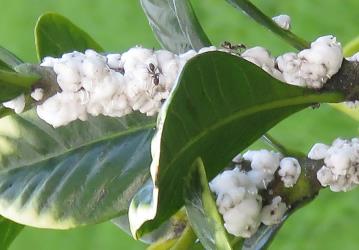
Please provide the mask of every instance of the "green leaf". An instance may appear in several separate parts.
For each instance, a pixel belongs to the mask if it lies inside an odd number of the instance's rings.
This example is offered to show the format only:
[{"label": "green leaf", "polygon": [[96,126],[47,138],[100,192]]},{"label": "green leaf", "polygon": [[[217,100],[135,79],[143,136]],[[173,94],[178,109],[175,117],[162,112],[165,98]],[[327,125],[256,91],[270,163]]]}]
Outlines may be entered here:
[{"label": "green leaf", "polygon": [[359,51],[359,37],[356,37],[356,38],[352,40],[347,44],[344,46],[343,51],[343,52],[346,57],[352,56],[354,54]]},{"label": "green leaf", "polygon": [[32,84],[39,79],[39,77],[35,75],[28,75],[26,74],[9,71],[3,70],[0,69],[0,89],[1,87],[0,96],[0,101],[1,103],[12,99],[25,92],[29,91]]},{"label": "green leaf", "polygon": [[5,107],[4,108],[1,104],[0,107],[0,118],[1,118],[8,115],[9,114],[11,114],[11,109],[9,109]]},{"label": "green leaf", "polygon": [[193,229],[200,241],[207,250],[212,249],[228,250],[232,249],[220,215],[218,212],[216,204],[209,188],[204,166],[202,161],[199,157],[194,163],[190,172],[189,176],[186,180],[184,194],[185,205],[187,212],[189,221]]},{"label": "green leaf", "polygon": [[0,249],[5,250],[7,249],[24,227],[23,225],[20,225],[12,221],[6,219],[2,217],[0,217]]},{"label": "green leaf", "polygon": [[101,46],[96,42],[84,31],[66,18],[58,14],[54,13],[47,13],[39,17],[35,29],[35,40],[38,58],[40,60],[47,56],[57,57],[61,57],[62,54],[74,51],[84,52],[87,49],[92,49],[98,52],[102,52],[103,50]]},{"label": "green leaf", "polygon": [[194,12],[189,0],[141,0],[142,7],[156,36],[162,47],[175,53],[183,53],[191,49],[197,50],[203,47],[210,46],[211,44],[205,33],[199,23]]},{"label": "green leaf", "polygon": [[182,192],[185,178],[194,159],[202,157],[209,180],[220,172],[236,154],[247,147],[280,121],[292,114],[315,103],[343,101],[343,95],[338,93],[319,92],[282,83],[272,77],[255,65],[241,58],[221,52],[210,52],[199,55],[188,62],[181,73],[178,83],[161,111],[158,123],[158,131],[152,143],[152,156],[151,173],[155,186],[153,186],[152,199],[147,199],[147,203],[133,203],[129,213],[132,233],[137,237],[154,229],[169,217],[183,205]]},{"label": "green leaf", "polygon": [[21,61],[21,60],[12,53],[1,46],[0,47],[0,69],[7,70],[12,70],[18,65],[24,62]]},{"label": "green leaf", "polygon": [[254,5],[252,4],[250,0],[225,0],[235,8],[246,14],[254,20],[259,24],[267,28],[268,29],[298,50],[302,50],[310,47],[310,43],[297,36],[289,30],[286,30],[277,25],[270,17],[266,15],[261,11]]},{"label": "green leaf", "polygon": [[28,112],[21,116],[8,116],[0,120],[0,215],[22,224],[38,227],[64,229],[84,225],[102,222],[125,213],[133,196],[149,177],[149,165],[151,161],[150,144],[153,135],[154,119],[137,113],[132,114],[118,119],[102,117],[90,118],[87,122],[76,121],[67,126],[55,129],[40,120],[34,112]]}]

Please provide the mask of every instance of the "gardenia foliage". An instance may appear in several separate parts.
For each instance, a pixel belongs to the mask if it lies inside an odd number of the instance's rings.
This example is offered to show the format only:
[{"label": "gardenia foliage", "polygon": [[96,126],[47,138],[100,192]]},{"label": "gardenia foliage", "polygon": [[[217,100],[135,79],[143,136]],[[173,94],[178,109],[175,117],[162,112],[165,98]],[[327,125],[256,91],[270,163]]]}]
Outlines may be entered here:
[{"label": "gardenia foliage", "polygon": [[[160,111],[156,132],[141,120],[129,127],[107,133],[106,126],[94,137],[82,136],[73,146],[76,150],[64,146],[54,158],[53,150],[35,150],[47,144],[46,138],[24,152],[37,151],[36,160],[31,162],[31,154],[21,161],[4,165],[2,189],[2,216],[26,225],[53,228],[66,228],[100,222],[127,211],[124,219],[115,219],[122,228],[124,220],[136,239],[148,233],[154,248],[174,243],[174,248],[184,248],[198,238],[204,247],[231,248],[248,243],[237,239],[229,241],[222,231],[218,215],[209,225],[205,218],[196,219],[199,213],[213,216],[213,200],[207,185],[206,170],[214,166],[215,158],[207,157],[212,151],[207,149],[225,135],[221,130],[238,125],[251,134],[239,142],[229,140],[228,146],[240,147],[247,145],[281,120],[293,113],[316,102],[336,102],[345,99],[352,100],[348,104],[355,107],[359,102],[354,100],[357,95],[349,82],[337,87],[347,75],[347,69],[358,65],[353,63],[341,71],[326,88],[321,89],[341,68],[343,60],[342,46],[333,35],[319,37],[310,44],[290,32],[292,18],[283,14],[269,19],[247,1],[228,1],[279,35],[297,48],[306,48],[297,52],[291,52],[275,57],[265,48],[259,46],[248,48],[244,45],[225,42],[219,47],[212,46],[200,48],[210,43],[194,16],[190,5],[182,5],[157,23],[155,13],[160,5],[164,12],[172,12],[171,8],[145,0],[141,3],[160,42],[166,47],[174,49],[188,47],[197,48],[180,54],[136,46],[123,53],[100,53],[83,47],[103,49],[83,31],[61,16],[54,14],[45,15],[40,18],[35,31],[38,57],[68,50],[69,46],[80,50],[53,57],[45,57],[40,65],[24,64],[8,51],[3,54],[5,69],[15,69],[7,75],[18,85],[2,97],[4,101],[19,95],[1,105],[20,113],[34,104],[38,117],[55,128],[67,125],[76,120],[86,121],[91,116],[123,117],[133,112],[153,117]],[[303,161],[291,157],[269,150],[250,150],[233,158],[231,166],[210,181],[209,186],[228,233],[240,238],[254,238],[249,248],[265,247],[289,213],[316,195],[321,188],[329,186],[332,191],[348,191],[359,185],[359,139],[344,140],[339,138],[330,145],[316,143]],[[74,174],[80,167],[86,181],[99,167],[118,171],[117,181],[127,180],[119,190],[121,198],[113,196],[111,191],[117,184],[111,180],[113,186],[104,186],[108,181],[108,175],[94,175],[90,182],[95,198],[85,192],[77,192],[78,180]],[[214,113],[219,114],[229,110],[236,111],[208,120],[205,111],[197,120],[206,121],[196,130],[189,109],[207,101],[214,107],[221,107]],[[204,71],[212,70],[217,74],[200,74],[190,67],[186,73],[195,81],[181,81],[181,72],[189,61],[201,53],[215,52],[216,59],[203,57],[186,66],[197,66]],[[60,172],[66,174],[55,193],[43,187]],[[29,142],[19,122],[19,133],[9,139],[22,146]],[[188,138],[171,145],[175,129],[187,133]],[[263,113],[266,118],[263,123],[248,130],[245,124],[248,117],[254,121],[260,121]],[[206,168],[200,158],[196,160],[196,172],[190,170],[191,162],[198,156],[214,161]],[[5,154],[4,162],[15,162],[20,154],[16,150]],[[77,213],[90,199],[104,206],[90,206],[80,217]],[[204,95],[197,96],[197,87],[192,93],[189,85],[200,82]],[[197,103],[189,102],[185,110],[180,108],[183,94]],[[160,110],[169,97],[174,105],[167,110]],[[227,96],[235,87],[236,79],[242,92]],[[123,161],[132,147],[137,153],[128,161]],[[188,215],[173,214],[184,205]],[[40,134],[49,131],[40,126],[31,124]],[[69,179],[75,180],[70,188],[63,188]],[[347,60],[359,61],[359,52]],[[172,44],[169,34],[180,39]],[[172,195],[180,188],[181,199]],[[270,89],[273,95],[261,101]],[[280,86],[279,81],[298,87]],[[68,144],[67,137],[61,140],[59,144]],[[9,141],[8,152],[13,150],[13,143]],[[124,163],[113,166],[113,159]],[[74,204],[77,195],[83,202]],[[185,84],[173,91],[178,82]],[[168,25],[161,26],[163,20],[170,21]],[[69,163],[63,164],[67,158],[75,159]],[[24,209],[16,209],[19,201]],[[20,169],[30,166],[31,172]],[[317,91],[302,91],[306,87]],[[63,209],[69,212],[57,216]],[[264,77],[266,81],[258,81],[258,77]],[[331,88],[343,93],[332,93]],[[227,158],[222,149],[222,160]],[[211,98],[219,94],[222,99]],[[218,159],[217,167],[224,163]],[[72,198],[61,202],[65,196]],[[182,126],[175,126],[179,119]],[[153,182],[147,182],[150,174]],[[269,88],[262,87],[267,81]],[[272,110],[275,115],[269,120]],[[38,202],[47,206],[38,207]],[[68,134],[71,129],[61,132]],[[196,235],[192,236],[191,226]],[[238,72],[228,77],[228,73]],[[265,230],[257,230],[262,225]],[[195,153],[203,146],[199,154]],[[57,47],[53,52],[51,46]],[[172,34],[173,26],[177,27]]]},{"label": "gardenia foliage", "polygon": [[[279,196],[273,198],[270,204],[263,206],[262,201],[259,191],[268,189],[268,185],[274,178],[275,174],[279,167],[279,175],[282,177],[285,187],[292,187],[297,181],[301,171],[300,165],[296,159],[287,157],[283,158],[280,154],[272,151],[264,150],[258,151],[248,151],[242,156],[238,156],[233,159],[237,166],[232,170],[227,170],[215,177],[210,183],[210,188],[216,195],[216,202],[219,212],[223,215],[224,225],[227,231],[231,234],[247,238],[253,235],[257,230],[260,224],[271,225],[280,223],[281,219],[288,208]],[[247,171],[242,170],[241,161],[246,160],[251,162],[251,170]]]},{"label": "gardenia foliage", "polygon": [[317,177],[322,186],[329,186],[331,190],[335,192],[344,191],[348,191],[356,187],[359,183],[359,138],[354,138],[350,140],[346,140],[338,138],[330,146],[320,143],[315,144],[310,151],[308,155],[309,158],[315,160],[324,160],[324,166],[317,172]]},{"label": "gardenia foliage", "polygon": [[[123,54],[113,54],[103,55],[89,49],[85,53],[75,52],[65,54],[60,58],[46,57],[40,65],[52,68],[56,74],[60,91],[46,100],[42,100],[43,90],[37,88],[31,95],[35,101],[42,103],[37,106],[37,112],[40,118],[55,127],[63,126],[77,119],[86,120],[89,115],[96,116],[100,114],[113,117],[120,117],[136,111],[152,116],[158,112],[162,104],[168,97],[183,67],[189,59],[201,53],[218,50],[230,53],[241,57],[255,64],[279,80],[295,85],[311,88],[321,88],[327,80],[339,70],[343,59],[341,46],[332,35],[319,38],[311,44],[311,48],[302,51],[298,53],[287,53],[277,58],[273,57],[267,49],[260,47],[249,48],[241,54],[233,48],[222,48],[218,49],[214,46],[203,48],[197,52],[191,50],[181,55],[177,55],[165,50],[156,51],[139,47],[132,48]],[[2,104],[6,107],[11,108],[18,113],[22,112],[25,106],[25,97],[20,97]]]}]

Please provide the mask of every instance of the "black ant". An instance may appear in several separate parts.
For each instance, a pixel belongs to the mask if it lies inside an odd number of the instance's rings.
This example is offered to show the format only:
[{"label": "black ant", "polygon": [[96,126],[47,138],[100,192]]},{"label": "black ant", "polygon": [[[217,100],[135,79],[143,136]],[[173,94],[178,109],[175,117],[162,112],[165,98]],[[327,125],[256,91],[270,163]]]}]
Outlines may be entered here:
[{"label": "black ant", "polygon": [[313,110],[316,109],[320,108],[320,103],[314,103],[316,104],[312,104],[311,107]]},{"label": "black ant", "polygon": [[240,53],[241,51],[246,49],[246,46],[243,44],[233,44],[227,41],[225,41],[221,44],[221,48],[222,47],[226,49],[230,50],[237,53]]},{"label": "black ant", "polygon": [[159,75],[161,74],[161,70],[152,63],[149,63],[149,67],[147,69],[148,72],[151,76],[153,80],[153,84],[157,86],[159,83]]}]

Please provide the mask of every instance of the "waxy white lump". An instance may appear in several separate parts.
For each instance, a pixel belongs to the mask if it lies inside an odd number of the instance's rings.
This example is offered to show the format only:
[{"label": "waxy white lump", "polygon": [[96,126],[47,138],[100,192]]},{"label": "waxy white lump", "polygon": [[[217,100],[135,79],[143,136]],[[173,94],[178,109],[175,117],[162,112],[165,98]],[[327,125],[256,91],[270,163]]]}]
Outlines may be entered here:
[{"label": "waxy white lump", "polygon": [[262,47],[256,46],[257,47],[250,48],[244,51],[241,55],[242,58],[260,67],[268,73],[279,80],[284,81],[282,74],[276,67],[275,64],[275,59],[268,50]]},{"label": "waxy white lump", "polygon": [[283,14],[281,15],[279,15],[272,18],[273,21],[280,27],[285,30],[289,30],[291,27],[291,20],[290,16]]},{"label": "waxy white lump", "polygon": [[329,150],[330,146],[327,145],[322,143],[315,143],[311,149],[308,154],[308,158],[315,160],[320,160],[325,158],[328,150]]},{"label": "waxy white lump", "polygon": [[[57,83],[60,87],[60,91],[37,106],[37,112],[40,118],[55,127],[63,126],[77,119],[87,120],[88,115],[96,116],[101,115],[116,117],[120,117],[135,111],[151,116],[157,113],[168,96],[173,87],[180,72],[187,61],[198,54],[218,50],[215,46],[202,48],[198,52],[191,50],[181,55],[177,55],[165,50],[155,50],[139,47],[135,47],[122,54],[113,54],[103,55],[89,49],[85,53],[75,52],[64,54],[61,58],[45,57],[40,66],[51,67],[57,75]],[[14,109],[18,113],[22,112],[25,104],[23,95],[2,105]],[[30,95],[36,101],[41,101],[45,92],[40,88],[36,88]],[[223,48],[222,51],[230,51]]]},{"label": "waxy white lump", "polygon": [[[319,38],[311,44],[311,48],[297,53],[287,53],[277,58],[273,57],[267,49],[260,47],[249,48],[241,54],[227,48],[217,48],[213,46],[202,48],[198,52],[191,50],[183,54],[177,55],[165,50],[157,50],[135,47],[122,54],[113,54],[103,55],[89,49],[85,53],[75,52],[65,54],[60,58],[46,57],[40,65],[46,67],[51,67],[57,75],[57,83],[60,87],[60,91],[37,106],[37,112],[40,118],[55,127],[63,126],[77,119],[86,120],[89,115],[95,116],[102,115],[114,117],[124,116],[134,111],[138,111],[149,116],[155,115],[160,109],[163,103],[168,97],[183,67],[188,60],[201,53],[218,50],[239,56],[257,65],[277,79],[287,83],[310,88],[321,88],[327,80],[339,70],[343,57],[340,43],[336,42],[336,38],[332,36],[325,36]],[[16,108],[16,112],[22,112],[20,98],[7,102],[3,105],[14,109]],[[37,101],[43,101],[43,90],[35,89],[31,94],[32,98]],[[59,113],[57,117],[53,112]]]},{"label": "waxy white lump", "polygon": [[296,159],[292,157],[284,157],[280,162],[278,174],[281,176],[281,179],[284,184],[285,187],[293,187],[296,183],[301,173],[301,167],[297,159]]},{"label": "waxy white lump", "polygon": [[268,50],[262,47],[256,47],[250,48],[243,52],[241,56],[245,59],[255,64],[260,67],[268,73],[279,80],[290,84],[305,87],[318,89],[322,87],[326,82],[330,78],[339,71],[343,60],[343,56],[341,44],[337,42],[335,36],[326,36],[320,37],[311,43],[311,48],[302,50],[298,53],[290,52],[277,57],[278,58],[273,57]]},{"label": "waxy white lump", "polygon": [[352,109],[355,109],[359,107],[359,101],[357,100],[353,101],[348,101],[343,103],[348,107]]},{"label": "waxy white lump", "polygon": [[258,188],[262,189],[267,187],[268,183],[273,180],[275,171],[278,169],[280,161],[282,157],[280,153],[272,152],[274,151],[262,150],[254,151],[248,150],[243,156],[244,159],[251,162],[251,166],[252,170],[248,172],[248,175],[256,186]]},{"label": "waxy white lump", "polygon": [[261,215],[261,222],[266,225],[270,225],[279,224],[281,221],[285,213],[288,209],[285,203],[281,201],[283,199],[279,196],[275,196],[277,197],[274,197],[271,203],[272,204],[267,205],[262,208]]},{"label": "waxy white lump", "polygon": [[359,52],[356,53],[351,56],[346,58],[349,62],[350,61],[359,62]]},{"label": "waxy white lump", "polygon": [[322,186],[329,186],[331,190],[335,192],[351,190],[359,184],[359,139],[355,138],[348,140],[338,138],[329,146],[322,144],[315,144],[310,152],[309,151],[308,157],[315,160],[324,160],[324,165],[317,173],[317,177]]},{"label": "waxy white lump", "polygon": [[247,238],[254,234],[258,228],[260,224],[259,218],[262,205],[262,199],[258,192],[258,190],[255,185],[250,179],[246,173],[241,171],[237,167],[232,170],[227,170],[213,179],[210,183],[210,187],[217,197],[216,202],[219,211],[223,216],[224,226],[229,233],[236,236],[246,237]]},{"label": "waxy white lump", "polygon": [[311,48],[303,50],[298,53],[287,53],[281,56],[276,59],[278,69],[281,71],[285,82],[295,85],[311,88],[321,88],[325,83],[330,78],[339,71],[343,60],[343,56],[341,44],[337,42],[335,36],[326,36],[320,37],[311,43]]},{"label": "waxy white lump", "polygon": [[[156,114],[168,96],[180,72],[187,61],[198,54],[218,50],[213,45],[197,51],[191,50],[181,55],[177,55],[165,50],[153,50],[140,47],[133,48],[122,54],[113,54],[103,55],[89,49],[84,53],[76,52],[68,53],[59,58],[46,57],[40,65],[53,68],[57,76],[57,83],[61,90],[36,108],[40,118],[55,127],[63,126],[77,119],[87,120],[88,115],[96,116],[101,115],[116,117],[120,117],[135,111],[139,111],[149,116]],[[38,101],[42,99],[44,92],[36,88],[31,94],[32,98]]]},{"label": "waxy white lump", "polygon": [[102,55],[92,50],[88,50],[84,53],[76,52],[65,54],[60,58],[46,57],[40,66],[52,67],[57,75],[57,82],[62,90],[37,107],[38,116],[55,127],[62,126],[77,119],[86,120],[89,115],[96,116],[101,114],[107,116],[120,117],[137,110],[148,115],[153,115],[157,113],[163,102],[168,96],[183,65],[193,54],[183,58],[165,50],[156,51],[139,47],[135,47],[122,54],[116,54]]},{"label": "waxy white lump", "polygon": [[9,101],[3,103],[2,105],[7,108],[13,109],[15,112],[15,113],[19,114],[19,113],[23,112],[23,111],[25,107],[25,98],[24,94],[22,94],[17,97]]},{"label": "waxy white lump", "polygon": [[41,101],[43,97],[44,93],[44,90],[41,88],[37,88],[35,89],[33,90],[35,91],[32,91],[30,96],[36,101]]},{"label": "waxy white lump", "polygon": [[[232,160],[237,167],[232,170],[227,170],[215,177],[210,183],[210,188],[216,195],[216,203],[219,211],[223,217],[225,227],[228,232],[233,235],[247,238],[253,235],[257,230],[261,222],[270,225],[279,223],[287,208],[286,204],[282,202],[280,197],[275,197],[270,205],[262,207],[262,198],[259,194],[260,190],[266,189],[269,182],[273,180],[275,173],[279,166],[282,156],[278,153],[266,150],[260,150],[256,151],[248,151],[242,156],[238,155]],[[243,160],[251,161],[251,171],[240,171],[240,165]]]}]

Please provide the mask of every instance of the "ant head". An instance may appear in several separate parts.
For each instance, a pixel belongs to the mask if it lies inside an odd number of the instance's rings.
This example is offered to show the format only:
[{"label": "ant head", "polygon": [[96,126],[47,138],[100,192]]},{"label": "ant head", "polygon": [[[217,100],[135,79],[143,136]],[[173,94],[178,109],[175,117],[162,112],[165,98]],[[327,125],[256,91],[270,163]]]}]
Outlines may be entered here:
[{"label": "ant head", "polygon": [[153,63],[149,63],[149,69],[152,71],[156,70],[155,69],[155,65]]}]

